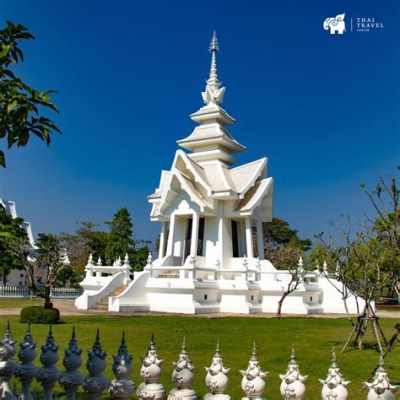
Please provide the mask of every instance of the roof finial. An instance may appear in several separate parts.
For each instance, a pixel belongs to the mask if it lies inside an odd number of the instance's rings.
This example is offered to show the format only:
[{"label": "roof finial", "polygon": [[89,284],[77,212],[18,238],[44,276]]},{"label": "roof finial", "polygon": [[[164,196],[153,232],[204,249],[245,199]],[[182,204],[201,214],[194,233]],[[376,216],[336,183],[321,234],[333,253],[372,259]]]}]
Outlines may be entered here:
[{"label": "roof finial", "polygon": [[209,50],[211,53],[211,64],[209,78],[206,83],[210,86],[212,86],[217,89],[220,87],[220,82],[218,79],[217,73],[216,54],[219,50],[218,42],[216,34],[214,30],[210,45]]}]

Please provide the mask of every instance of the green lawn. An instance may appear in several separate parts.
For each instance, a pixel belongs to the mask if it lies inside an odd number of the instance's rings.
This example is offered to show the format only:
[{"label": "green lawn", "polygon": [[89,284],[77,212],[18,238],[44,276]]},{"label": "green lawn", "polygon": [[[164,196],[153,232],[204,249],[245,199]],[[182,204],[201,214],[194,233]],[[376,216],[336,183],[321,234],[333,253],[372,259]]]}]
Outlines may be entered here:
[{"label": "green lawn", "polygon": [[[128,347],[134,356],[134,367],[133,378],[136,384],[140,383],[139,371],[140,365],[139,357],[145,354],[150,336],[154,332],[159,355],[165,360],[163,382],[168,391],[171,387],[172,361],[176,360],[180,349],[182,338],[186,337],[189,354],[196,368],[196,378],[194,386],[201,398],[206,392],[204,367],[209,365],[216,343],[219,338],[226,367],[231,367],[229,393],[233,399],[241,399],[239,368],[246,368],[253,341],[257,343],[259,359],[263,368],[269,372],[266,395],[267,399],[280,399],[278,374],[285,371],[290,354],[291,346],[295,345],[299,364],[302,373],[308,375],[306,399],[319,399],[321,386],[317,378],[325,378],[330,361],[332,345],[340,348],[349,331],[349,323],[344,319],[284,318],[280,321],[275,319],[231,317],[210,319],[204,318],[169,316],[126,317],[102,316],[80,317],[63,317],[64,324],[54,326],[55,337],[63,352],[70,335],[72,326],[76,326],[78,340],[84,351],[84,358],[86,362],[86,350],[90,348],[95,337],[96,329],[100,328],[102,345],[107,352],[108,367],[105,374],[111,378],[112,354],[116,353],[122,331],[125,330]],[[366,393],[362,386],[362,382],[367,379],[377,360],[377,352],[369,347],[366,351],[351,350],[343,354],[338,354],[338,361],[345,378],[352,380],[349,389],[351,400],[366,399]],[[400,343],[387,358],[386,366],[393,383],[400,382]],[[21,339],[26,327],[18,322],[18,317],[12,315],[10,319],[14,336],[17,340]],[[47,332],[47,326],[33,325],[32,330],[33,335],[39,346],[43,343]],[[396,320],[382,320],[382,324],[388,336],[392,336],[393,326]],[[6,318],[3,316],[0,331],[4,331]]]},{"label": "green lawn", "polygon": [[43,304],[43,300],[35,298],[36,299],[22,298],[0,298],[0,309],[9,308],[20,308],[30,306],[34,306]]}]

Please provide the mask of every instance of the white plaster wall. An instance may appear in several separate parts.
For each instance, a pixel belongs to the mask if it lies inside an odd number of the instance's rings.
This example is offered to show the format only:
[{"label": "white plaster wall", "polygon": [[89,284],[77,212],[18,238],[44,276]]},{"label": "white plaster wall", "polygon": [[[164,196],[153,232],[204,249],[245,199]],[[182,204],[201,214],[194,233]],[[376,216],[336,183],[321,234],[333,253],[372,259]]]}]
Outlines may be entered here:
[{"label": "white plaster wall", "polygon": [[148,295],[150,307],[150,311],[175,313],[195,314],[195,308],[193,298],[193,294],[186,292],[174,292],[170,291],[166,292],[156,291],[149,291]]},{"label": "white plaster wall", "polygon": [[174,257],[178,257],[182,259],[185,241],[185,236],[187,223],[187,219],[186,218],[178,217],[176,216],[174,229],[173,240],[173,248],[172,253]]},{"label": "white plaster wall", "polygon": [[205,224],[204,241],[205,251],[204,253],[206,260],[205,266],[209,267],[213,267],[217,258],[220,258],[219,252],[218,233],[218,217],[205,217]]},{"label": "white plaster wall", "polygon": [[[324,277],[320,277],[318,280],[318,283],[321,288],[323,292],[321,296],[322,300],[321,304],[323,308],[323,313],[346,313],[345,306],[341,295],[337,289],[333,285],[333,284],[339,287],[343,284],[332,278],[328,279]],[[354,314],[358,314],[357,306],[357,302],[356,298],[351,294],[347,301],[347,305],[349,313]],[[361,312],[365,304],[363,299],[358,298],[358,303],[360,312]],[[329,280],[332,282],[330,284]]]},{"label": "white plaster wall", "polygon": [[223,292],[221,295],[220,310],[221,312],[236,313],[240,313],[249,314],[249,306],[247,300],[247,292]]}]

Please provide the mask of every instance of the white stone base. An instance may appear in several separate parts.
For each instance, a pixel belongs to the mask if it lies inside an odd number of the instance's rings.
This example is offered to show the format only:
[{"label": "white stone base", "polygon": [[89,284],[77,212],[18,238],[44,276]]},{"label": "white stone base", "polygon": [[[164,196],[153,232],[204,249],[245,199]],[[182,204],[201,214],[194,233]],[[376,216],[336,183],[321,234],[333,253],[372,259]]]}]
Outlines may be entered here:
[{"label": "white stone base", "polygon": [[230,400],[231,398],[229,395],[220,393],[216,394],[208,393],[204,396],[204,400]]},{"label": "white stone base", "polygon": [[179,389],[173,388],[175,389],[172,389],[167,399],[168,400],[197,400],[197,396],[195,391],[191,389]]},{"label": "white stone base", "polygon": [[137,391],[137,395],[139,400],[161,400],[165,398],[166,393],[164,387],[159,383],[148,383],[150,384],[141,383],[138,388]]}]

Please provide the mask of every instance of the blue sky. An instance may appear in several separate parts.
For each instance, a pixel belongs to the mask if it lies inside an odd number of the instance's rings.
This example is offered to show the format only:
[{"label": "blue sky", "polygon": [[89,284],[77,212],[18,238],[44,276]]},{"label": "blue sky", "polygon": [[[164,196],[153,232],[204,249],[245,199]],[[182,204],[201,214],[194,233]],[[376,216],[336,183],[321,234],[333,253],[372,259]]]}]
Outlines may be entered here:
[{"label": "blue sky", "polygon": [[[133,215],[136,238],[154,239],[160,227],[149,221],[149,207],[146,198],[158,184],[161,169],[169,169],[179,140],[192,132],[194,124],[187,116],[202,105],[200,94],[209,70],[208,44],[213,30],[217,31],[221,50],[218,59],[219,75],[227,89],[223,106],[238,122],[230,129],[234,137],[249,149],[238,162],[247,162],[268,155],[269,173],[275,180],[274,214],[286,219],[306,238],[325,229],[329,220],[338,220],[341,214],[349,214],[357,221],[369,208],[358,184],[374,185],[379,175],[394,172],[400,158],[400,52],[400,4],[397,0],[321,1],[153,1],[43,1],[0,0],[0,12],[2,26],[7,19],[27,25],[38,39],[24,45],[25,63],[17,69],[25,81],[40,89],[54,88],[59,92],[53,97],[62,112],[56,118],[64,136],[55,137],[50,149],[34,139],[26,149],[11,150],[7,153],[8,169],[0,171],[0,196],[17,201],[20,215],[32,221],[35,233],[73,231],[79,221],[88,220],[99,223],[110,219],[118,207],[127,206]],[[323,19],[346,12],[347,32],[343,35],[331,35],[322,29]],[[384,24],[384,28],[366,32],[349,31],[350,18],[373,17]]]}]

